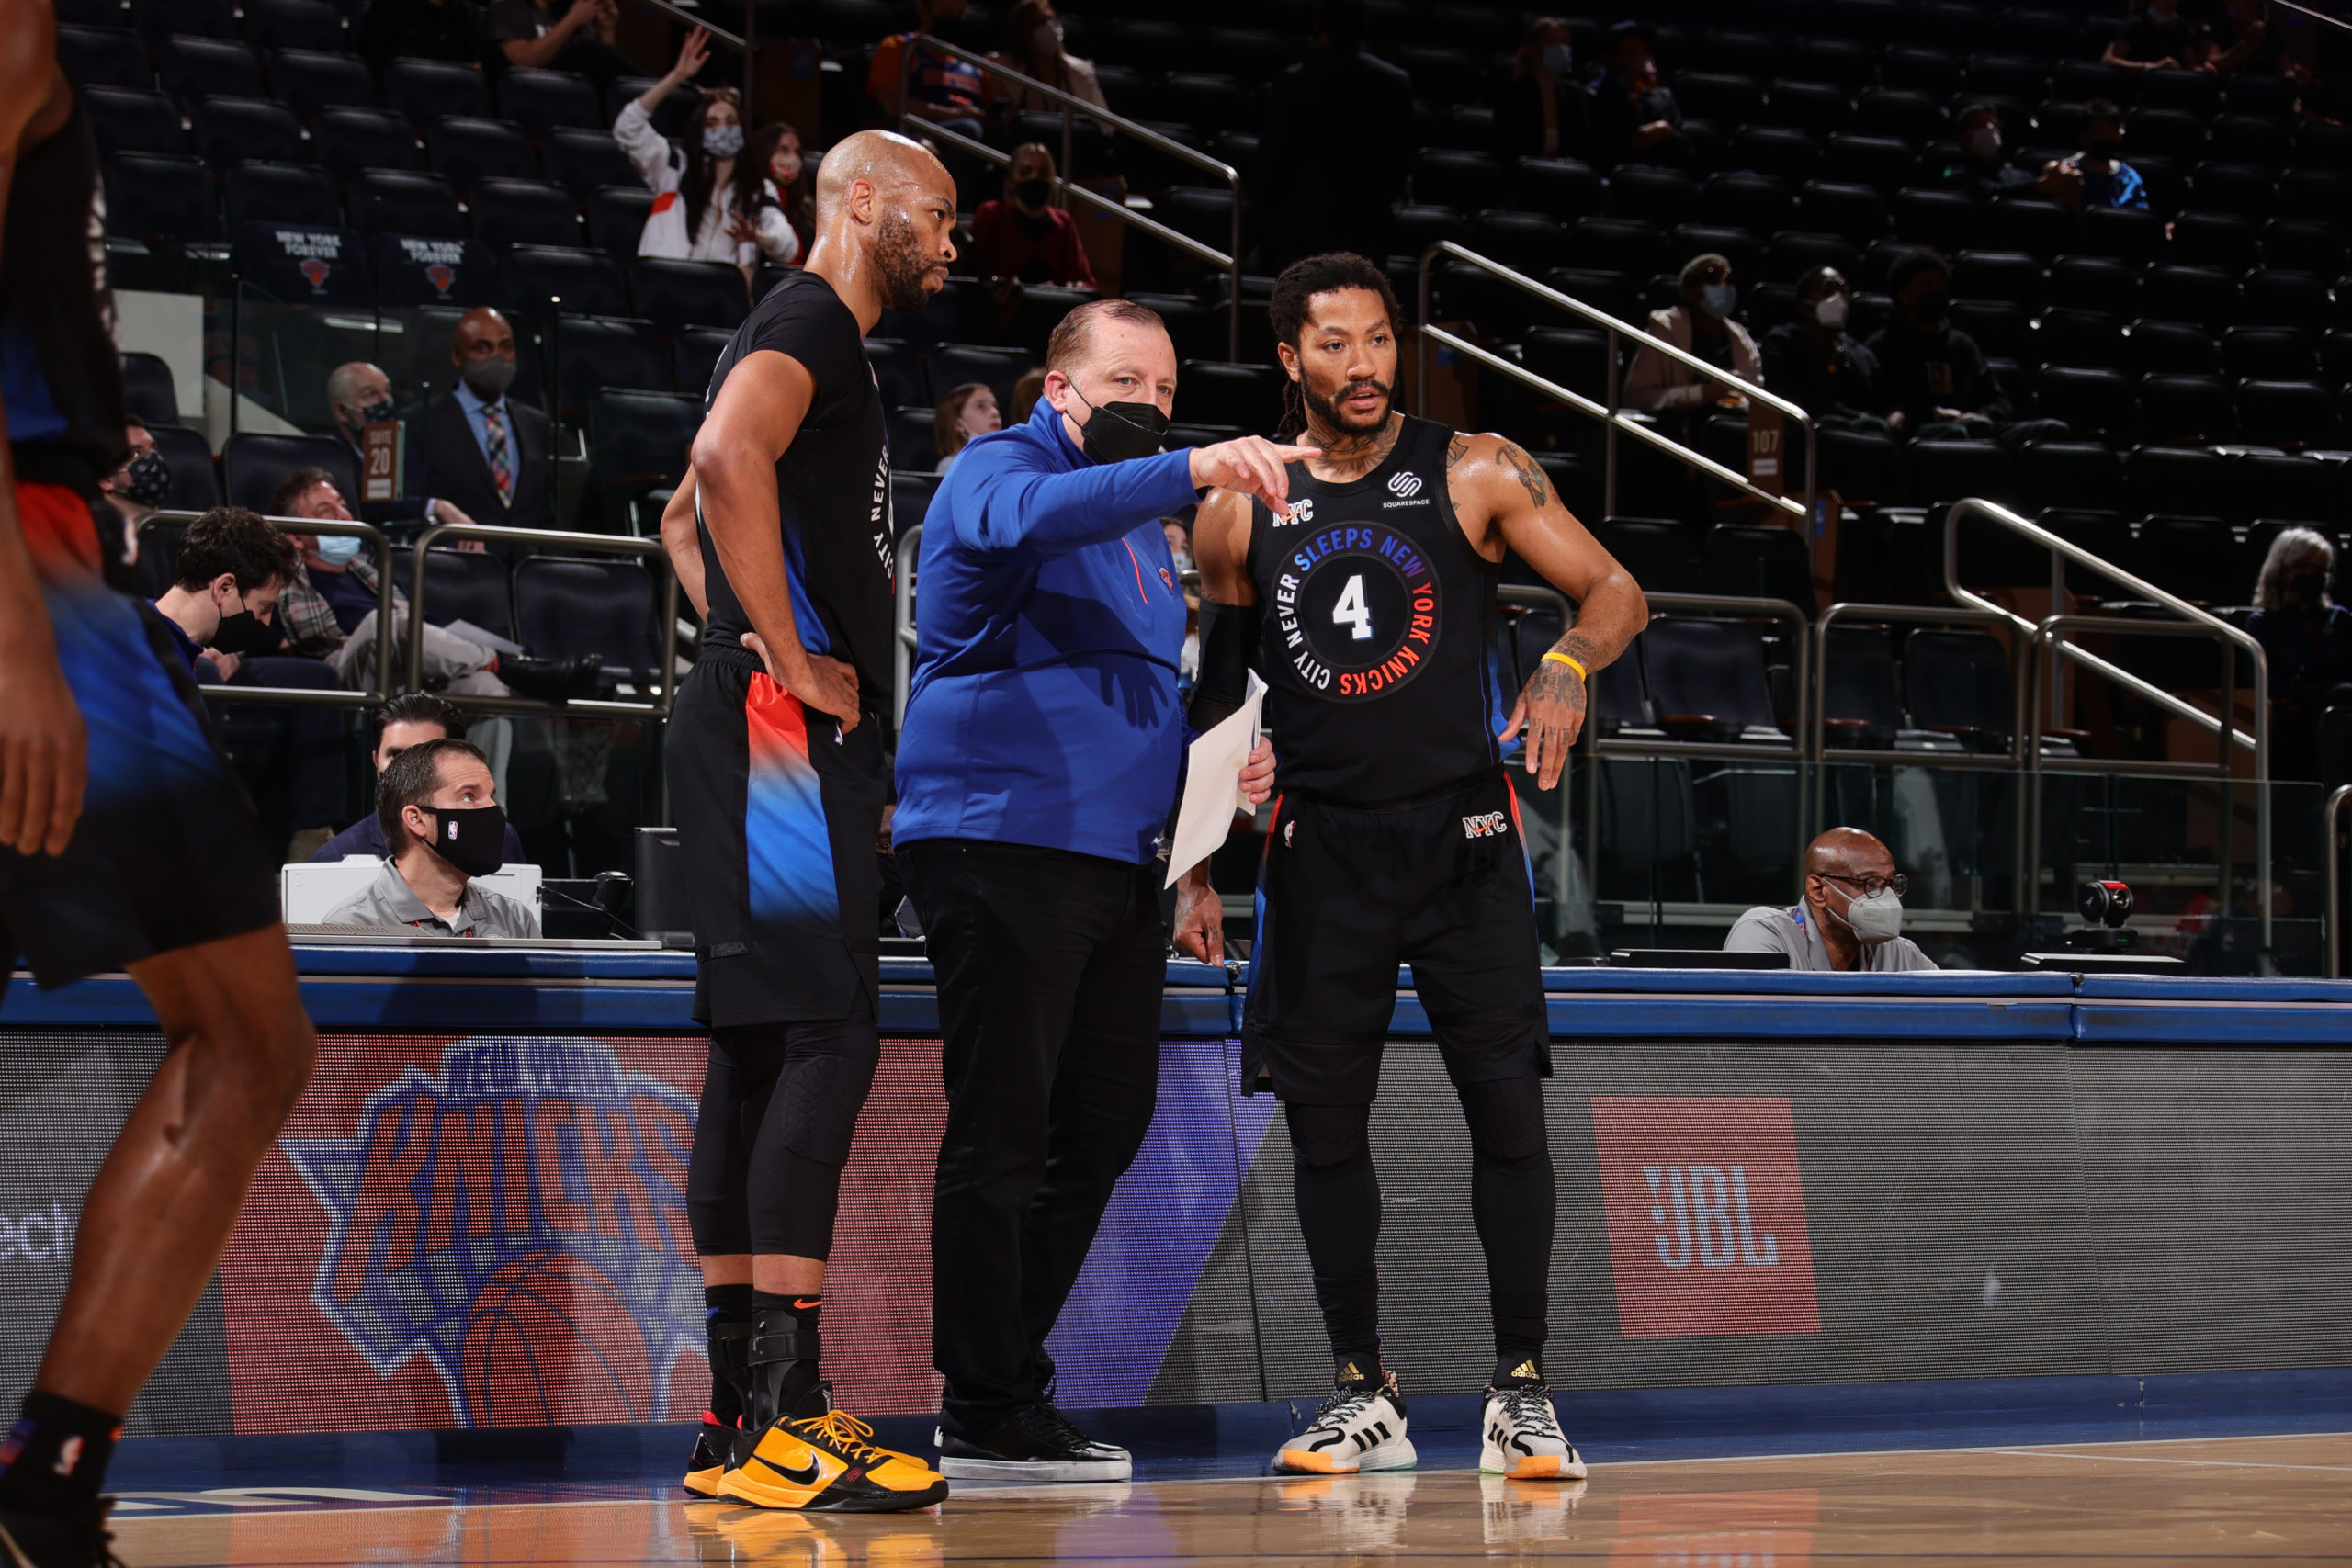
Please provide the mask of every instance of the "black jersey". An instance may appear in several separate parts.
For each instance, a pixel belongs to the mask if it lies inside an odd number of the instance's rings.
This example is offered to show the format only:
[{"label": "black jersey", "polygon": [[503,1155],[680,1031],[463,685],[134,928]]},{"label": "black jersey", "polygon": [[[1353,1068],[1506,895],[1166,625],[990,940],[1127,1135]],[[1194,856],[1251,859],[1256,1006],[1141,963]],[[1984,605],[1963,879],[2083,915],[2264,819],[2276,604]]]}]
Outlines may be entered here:
[{"label": "black jersey", "polygon": [[[775,284],[752,310],[718,359],[707,397],[707,412],[734,366],[752,353],[773,349],[799,362],[815,380],[814,399],[790,445],[776,463],[780,527],[802,645],[849,662],[858,672],[862,698],[870,709],[882,702],[894,682],[892,538],[885,410],[855,318],[823,277],[804,271],[791,273]],[[705,645],[736,646],[752,626],[725,576],[706,526],[700,530],[710,612]]]},{"label": "black jersey", "polygon": [[1303,461],[1289,465],[1291,505],[1280,518],[1254,501],[1248,563],[1261,609],[1261,661],[1269,688],[1267,722],[1279,754],[1279,786],[1356,806],[1422,797],[1493,770],[1503,759],[1496,739],[1507,714],[1498,668],[1492,656],[1499,567],[1482,558],[1463,534],[1447,490],[1446,456],[1453,431],[1409,416],[1388,459],[1367,476],[1342,484],[1318,480]]},{"label": "black jersey", "polygon": [[0,251],[0,400],[5,402],[16,473],[21,480],[70,484],[95,497],[96,480],[112,473],[129,456],[125,434],[124,385],[104,267],[103,228],[96,156],[78,93],[69,118],[56,133],[21,152],[13,169]]}]

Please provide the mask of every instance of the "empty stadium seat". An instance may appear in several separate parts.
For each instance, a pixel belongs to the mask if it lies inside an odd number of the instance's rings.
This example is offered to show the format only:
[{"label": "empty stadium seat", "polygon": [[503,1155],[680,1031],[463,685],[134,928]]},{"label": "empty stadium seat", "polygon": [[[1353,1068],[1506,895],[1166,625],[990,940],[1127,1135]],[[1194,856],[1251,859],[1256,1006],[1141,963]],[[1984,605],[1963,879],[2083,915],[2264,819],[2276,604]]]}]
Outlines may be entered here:
[{"label": "empty stadium seat", "polygon": [[180,413],[176,389],[169,364],[153,353],[127,352],[122,356],[126,410],[152,424],[179,423]]},{"label": "empty stadium seat", "polygon": [[517,67],[504,71],[498,83],[499,109],[504,118],[515,123],[536,139],[556,127],[602,130],[609,125],[590,79],[575,72]]},{"label": "empty stadium seat", "polygon": [[1765,234],[1793,226],[1795,207],[1792,192],[1785,183],[1770,175],[1743,171],[1732,171],[1711,176],[1701,190],[1698,212],[1706,223],[1742,228],[1754,234]]},{"label": "empty stadium seat", "polygon": [[2280,380],[2305,380],[2319,374],[2314,340],[2303,331],[2286,326],[2245,326],[2230,329],[2222,338],[2222,366],[2231,378]]},{"label": "empty stadium seat", "polygon": [[582,237],[577,214],[570,195],[559,186],[533,179],[491,177],[482,179],[473,190],[469,210],[475,238],[498,252],[518,244],[579,246]]},{"label": "empty stadium seat", "polygon": [[2138,275],[2134,268],[2111,256],[2061,255],[2047,271],[2045,302],[2051,308],[2098,311],[2119,322],[2131,321],[2136,314]]},{"label": "empty stadium seat", "polygon": [[2125,459],[2128,500],[2137,515],[2202,515],[2219,518],[2229,514],[2231,480],[2229,461],[2215,454],[2192,447],[2154,446],[2135,448]]},{"label": "empty stadium seat", "polygon": [[1982,213],[1976,202],[1957,191],[1905,189],[1895,193],[1892,205],[1893,230],[1905,242],[1930,246],[1948,255],[1969,247],[1977,239]]},{"label": "empty stadium seat", "polygon": [[383,72],[384,107],[403,115],[422,131],[437,119],[454,117],[488,119],[492,111],[488,87],[479,68],[452,62],[404,58],[392,61]]},{"label": "empty stadium seat", "polygon": [[1758,628],[1749,622],[1655,615],[1643,635],[1649,696],[1659,725],[1676,739],[1736,740],[1751,727],[1777,728],[1780,722],[1766,682],[1764,645]]},{"label": "empty stadium seat", "polygon": [[346,186],[352,226],[366,233],[387,233],[454,240],[465,238],[465,225],[456,193],[445,178],[431,173],[369,169],[354,177]]},{"label": "empty stadium seat", "polygon": [[2165,242],[2165,223],[2155,213],[2141,209],[2098,208],[2081,216],[2079,249],[2086,254],[2118,258],[2136,266],[2150,264],[2161,254]]},{"label": "empty stadium seat", "polygon": [[150,433],[169,470],[171,487],[164,504],[166,509],[201,513],[221,503],[219,479],[212,454],[202,431],[177,425],[151,424]]},{"label": "empty stadium seat", "polygon": [[2108,316],[2098,311],[2071,310],[2050,310],[2037,321],[2026,357],[2039,359],[2048,366],[2120,369],[2127,362],[2126,346],[2121,329]]},{"label": "empty stadium seat", "polygon": [[424,132],[430,164],[462,194],[470,195],[482,179],[491,178],[537,180],[539,167],[527,140],[518,127],[502,120],[452,116],[433,120]]},{"label": "empty stadium seat", "polygon": [[2221,367],[2219,344],[2213,334],[2195,323],[2144,319],[2132,323],[2128,332],[2127,342],[2132,367],[2139,371],[2205,375],[2219,374]]},{"label": "empty stadium seat", "polygon": [[1975,250],[1962,252],[1951,260],[1951,285],[1955,299],[2007,301],[2031,310],[2040,304],[2043,283],[2043,270],[2032,256],[2021,253]]},{"label": "empty stadium seat", "polygon": [[78,86],[107,85],[129,90],[153,90],[156,79],[139,35],[126,28],[61,26],[56,28],[56,54],[62,71]]},{"label": "empty stadium seat", "polygon": [[243,10],[246,37],[253,46],[266,55],[277,50],[294,48],[330,52],[345,51],[352,41],[339,7],[321,0],[243,0]]},{"label": "empty stadium seat", "polygon": [[1914,503],[1935,506],[1972,497],[2007,502],[2018,491],[2015,468],[2007,453],[1995,442],[1972,440],[1914,440],[1904,452],[1907,487]]},{"label": "empty stadium seat", "polygon": [[331,107],[374,109],[379,106],[374,81],[363,62],[352,55],[288,48],[278,50],[271,58],[269,72],[276,96],[287,102],[307,123],[316,126],[321,112]]},{"label": "empty stadium seat", "polygon": [[2057,203],[2019,197],[2009,197],[1995,201],[1986,209],[1983,229],[1984,243],[1987,248],[2026,253],[2045,265],[2072,245],[2079,228],[2075,213]]},{"label": "empty stadium seat", "polygon": [[1970,336],[1986,355],[1996,359],[2014,360],[2027,356],[2030,320],[2024,307],[2011,301],[1955,299],[1950,305],[1951,325]]},{"label": "empty stadium seat", "polygon": [[[1761,121],[1823,136],[1846,129],[1856,118],[1856,104],[1844,90],[1827,84],[1798,81],[1773,81],[1769,86]],[[1885,118],[1871,118],[1866,109],[1862,126],[1871,134],[1901,135]],[[1865,96],[1865,100],[1892,98],[1907,101],[1914,95],[1872,93]]]},{"label": "empty stadium seat", "polygon": [[231,227],[255,220],[319,227],[340,227],[344,217],[332,182],[320,169],[308,164],[243,162],[228,168],[223,177],[226,217]]},{"label": "empty stadium seat", "polygon": [[[888,457],[892,471],[931,473],[936,468],[934,425],[935,410],[928,406],[903,406],[891,410],[888,417]],[[1188,444],[1176,439],[1176,427],[1171,427],[1167,444],[1170,448]]]},{"label": "empty stadium seat", "polygon": [[317,466],[334,475],[341,492],[348,499],[359,494],[357,463],[350,446],[338,437],[239,432],[229,438],[221,453],[226,503],[266,514],[272,512],[271,502],[278,484],[295,469]]},{"label": "empty stadium seat", "polygon": [[1733,138],[1732,159],[1738,166],[1787,182],[1792,187],[1812,177],[1821,159],[1821,145],[1810,133],[1791,128],[1749,125],[1741,128]]},{"label": "empty stadium seat", "polygon": [[1866,246],[1887,232],[1889,222],[1886,205],[1876,190],[1868,186],[1817,181],[1807,183],[1797,194],[1795,227],[1811,231],[1835,234],[1859,248]]},{"label": "empty stadium seat", "polygon": [[1892,750],[1904,722],[1892,642],[1883,628],[1856,625],[1831,625],[1826,631],[1822,649],[1823,669],[1822,710],[1826,745],[1850,749]]},{"label": "empty stadium seat", "polygon": [[137,0],[130,12],[140,33],[151,47],[160,47],[173,35],[218,39],[234,39],[237,36],[236,17],[230,0]]},{"label": "empty stadium seat", "polygon": [[2043,367],[2037,384],[2038,403],[2042,415],[2064,422],[2073,436],[2127,440],[2136,427],[2136,411],[2131,380],[2116,367],[2051,365]]},{"label": "empty stadium seat", "polygon": [[2335,523],[2335,469],[2338,465],[2308,456],[2252,452],[2230,458],[2232,510],[2228,515],[2233,522],[2251,525],[2271,520],[2301,523],[2327,529]]},{"label": "empty stadium seat", "polygon": [[1711,594],[1781,599],[1797,605],[1810,620],[1816,609],[1810,553],[1803,536],[1792,527],[1720,525],[1710,531],[1703,546],[1701,592]]},{"label": "empty stadium seat", "polygon": [[[734,335],[730,332],[718,328],[691,326],[679,330],[671,343],[673,383],[677,392],[700,398],[707,396],[718,362]],[[873,340],[868,340],[869,355],[873,346]]]},{"label": "empty stadium seat", "polygon": [[2346,247],[2344,233],[2331,222],[2276,217],[2263,228],[2259,240],[2260,259],[2265,267],[2309,273],[2325,277],[2337,276],[2346,265]]},{"label": "empty stadium seat", "polygon": [[336,181],[347,184],[365,169],[418,170],[424,167],[423,154],[405,119],[382,110],[335,107],[321,108],[311,120],[312,152],[317,161]]},{"label": "empty stadium seat", "polygon": [[2229,271],[2243,270],[2254,254],[2256,229],[2252,220],[2236,213],[2194,211],[2178,214],[2173,224],[2173,257],[2184,265],[2214,267]]},{"label": "empty stadium seat", "polygon": [[1566,223],[1600,212],[1606,194],[1600,175],[1587,164],[1571,159],[1521,158],[1510,174],[1510,197],[1515,209],[1544,212]]},{"label": "empty stadium seat", "polygon": [[1469,227],[1466,244],[1478,254],[1522,272],[1538,273],[1564,250],[1566,235],[1560,224],[1547,215],[1490,210],[1480,215]]},{"label": "empty stadium seat", "polygon": [[616,527],[637,532],[638,506],[653,490],[675,485],[686,470],[689,451],[701,419],[700,397],[616,389],[598,392],[589,401],[590,474],[605,490],[608,520]]},{"label": "empty stadium seat", "polygon": [[166,96],[153,90],[101,85],[83,85],[80,90],[94,137],[102,154],[124,151],[168,154],[185,153],[188,143],[177,110]]},{"label": "empty stadium seat", "polygon": [[514,247],[503,259],[509,296],[517,310],[537,320],[557,313],[618,317],[633,315],[627,280],[618,262],[602,253],[580,248],[527,245]]},{"label": "empty stadium seat", "polygon": [[2015,695],[2007,657],[2000,642],[1985,631],[1921,627],[1910,632],[1905,642],[1903,666],[1905,706],[1913,728],[1951,735],[1983,751],[2007,750],[2016,730]]},{"label": "empty stadium seat", "polygon": [[1621,167],[1611,177],[1608,202],[1611,216],[1639,220],[1662,230],[1695,218],[1699,208],[1698,188],[1689,176],[1676,170],[1633,165]]},{"label": "empty stadium seat", "polygon": [[504,557],[484,551],[466,551],[438,546],[424,552],[424,590],[418,601],[426,623],[442,626],[461,620],[510,640],[517,640],[510,564]]},{"label": "empty stadium seat", "polygon": [[734,328],[749,311],[750,301],[741,273],[729,263],[687,261],[639,256],[633,265],[633,281],[637,312],[672,332],[688,324]]},{"label": "empty stadium seat", "polygon": [[2153,374],[2142,378],[2139,399],[2141,432],[2146,440],[2162,445],[2184,445],[2229,440],[2234,433],[2234,418],[2228,386],[2217,377]]},{"label": "empty stadium seat", "polygon": [[1252,432],[1271,432],[1280,421],[1285,374],[1275,367],[1229,364],[1216,361],[1188,361],[1181,368],[1176,406],[1188,423],[1235,425]]},{"label": "empty stadium seat", "polygon": [[268,90],[259,60],[247,45],[228,39],[174,37],[165,40],[158,55],[158,77],[164,90],[187,104],[206,94],[221,94],[254,98],[267,97]]},{"label": "empty stadium seat", "polygon": [[2216,330],[2232,313],[2239,290],[2233,276],[2216,268],[2162,264],[2149,267],[2143,276],[2141,309],[2146,317],[2191,323]]},{"label": "empty stadium seat", "polygon": [[107,157],[102,166],[107,232],[138,241],[196,243],[217,239],[219,231],[210,180],[202,160],[187,155],[120,152]]},{"label": "empty stadium seat", "polygon": [[594,392],[608,388],[665,392],[674,389],[668,346],[655,326],[645,321],[566,315],[558,318],[552,331],[552,357],[556,371],[558,406],[569,416],[585,410]]},{"label": "empty stadium seat", "polygon": [[1506,184],[1502,169],[1490,155],[1454,150],[1427,150],[1419,154],[1411,176],[1411,188],[1415,201],[1449,207],[1465,214],[1504,205]]},{"label": "empty stadium seat", "polygon": [[2237,429],[2248,439],[2294,451],[2335,446],[2338,433],[2337,418],[2326,389],[2315,381],[2293,379],[2249,379],[2240,382],[2235,396]]},{"label": "empty stadium seat", "polygon": [[540,556],[517,561],[512,570],[518,640],[537,657],[556,659],[600,656],[605,674],[639,682],[658,677],[661,645],[659,599],[654,576],[634,559],[574,559]]},{"label": "empty stadium seat", "polygon": [[1896,89],[1882,89],[1863,94],[1858,101],[1855,126],[1861,132],[1917,143],[1934,140],[1945,132],[1948,123],[1945,112],[1925,93]]},{"label": "empty stadium seat", "polygon": [[[2019,489],[2026,499],[2037,508],[2113,507],[2124,488],[2122,461],[2109,446],[2094,441],[2044,441],[2026,444],[2016,455]],[[2128,400],[2128,386],[2121,394]]]},{"label": "empty stadium seat", "polygon": [[[954,344],[940,345],[930,356],[932,384],[942,395],[955,386],[976,381],[988,384],[996,394],[1001,407],[1010,409],[1012,387],[1030,367],[1032,361],[1025,350]],[[1215,423],[1204,419],[1188,419],[1188,423]],[[1190,410],[1179,409],[1189,415]],[[1180,379],[1180,401],[1182,394]]]},{"label": "empty stadium seat", "polygon": [[2241,324],[2312,328],[2326,318],[2331,302],[2325,283],[2311,274],[2265,268],[2249,273],[2243,278],[2233,320]]}]

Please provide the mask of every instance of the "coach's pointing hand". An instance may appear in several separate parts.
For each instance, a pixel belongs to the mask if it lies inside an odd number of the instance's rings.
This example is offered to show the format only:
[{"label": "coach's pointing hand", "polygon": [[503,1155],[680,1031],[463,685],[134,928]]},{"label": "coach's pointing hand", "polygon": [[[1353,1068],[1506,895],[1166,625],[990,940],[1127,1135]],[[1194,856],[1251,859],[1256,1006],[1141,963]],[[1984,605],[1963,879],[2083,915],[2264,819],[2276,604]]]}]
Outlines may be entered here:
[{"label": "coach's pointing hand", "polygon": [[1261,437],[1250,436],[1193,449],[1190,462],[1190,478],[1196,488],[1213,486],[1256,497],[1278,513],[1287,505],[1287,463],[1321,455],[1317,446],[1278,444]]}]

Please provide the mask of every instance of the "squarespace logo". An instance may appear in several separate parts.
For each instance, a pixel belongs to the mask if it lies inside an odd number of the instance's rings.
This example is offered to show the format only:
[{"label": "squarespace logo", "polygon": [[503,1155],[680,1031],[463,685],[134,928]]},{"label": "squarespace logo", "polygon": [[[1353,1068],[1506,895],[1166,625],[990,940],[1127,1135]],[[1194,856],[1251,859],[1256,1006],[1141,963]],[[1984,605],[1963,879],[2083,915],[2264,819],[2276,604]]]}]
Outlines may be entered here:
[{"label": "squarespace logo", "polygon": [[1622,1336],[1634,1337],[1819,1332],[1821,1325],[1790,1102],[1781,1097],[1596,1097],[1591,1102]]},{"label": "squarespace logo", "polygon": [[0,1213],[0,1265],[68,1263],[72,1257],[77,1218],[52,1199],[46,1208],[17,1213]]}]

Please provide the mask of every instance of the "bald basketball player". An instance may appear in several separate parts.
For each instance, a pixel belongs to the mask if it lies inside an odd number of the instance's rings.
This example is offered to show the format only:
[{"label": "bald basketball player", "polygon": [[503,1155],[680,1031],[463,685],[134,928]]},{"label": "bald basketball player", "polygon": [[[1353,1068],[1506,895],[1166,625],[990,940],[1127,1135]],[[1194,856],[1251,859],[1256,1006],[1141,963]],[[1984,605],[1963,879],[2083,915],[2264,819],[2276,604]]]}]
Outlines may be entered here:
[{"label": "bald basketball player", "polygon": [[956,253],[954,184],[932,153],[897,134],[871,130],[847,138],[824,158],[817,177],[817,236],[805,267],[775,285],[737,332],[715,369],[692,459],[692,529],[680,505],[663,533],[682,581],[707,617],[700,659],[681,688],[668,739],[669,775],[697,941],[697,1020],[711,1028],[710,1053],[689,1176],[689,1218],[704,1267],[713,1398],[684,1481],[689,1493],[793,1510],[889,1512],[939,1502],[947,1482],[920,1461],[872,1446],[870,1428],[833,1407],[820,1371],[820,1319],[842,1167],[877,1061],[876,842],[888,776],[879,722],[893,671],[891,547],[884,406],[862,343],[885,309],[916,310],[940,288]]}]

